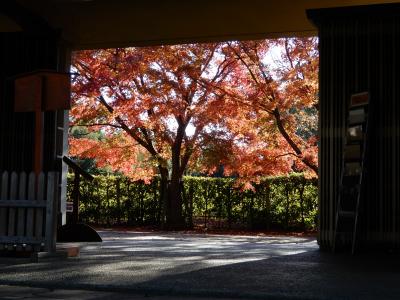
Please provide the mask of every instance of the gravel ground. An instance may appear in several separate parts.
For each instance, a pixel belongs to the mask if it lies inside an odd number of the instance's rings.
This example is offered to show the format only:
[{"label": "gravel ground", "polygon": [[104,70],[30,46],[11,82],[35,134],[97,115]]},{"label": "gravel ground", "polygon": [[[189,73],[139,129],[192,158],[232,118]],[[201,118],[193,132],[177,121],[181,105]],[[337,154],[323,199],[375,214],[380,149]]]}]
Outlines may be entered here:
[{"label": "gravel ground", "polygon": [[74,290],[99,291],[111,293],[129,293],[137,295],[172,297],[184,296],[199,297],[217,297],[251,299],[400,299],[400,261],[397,256],[365,256],[336,255],[320,252],[315,239],[311,237],[278,237],[207,235],[172,233],[114,232],[100,231],[104,243],[81,244],[81,254],[79,258],[71,258],[67,260],[45,261],[37,263],[30,263],[23,259],[0,258],[0,284],[7,285],[55,289],[59,292],[65,290]]}]

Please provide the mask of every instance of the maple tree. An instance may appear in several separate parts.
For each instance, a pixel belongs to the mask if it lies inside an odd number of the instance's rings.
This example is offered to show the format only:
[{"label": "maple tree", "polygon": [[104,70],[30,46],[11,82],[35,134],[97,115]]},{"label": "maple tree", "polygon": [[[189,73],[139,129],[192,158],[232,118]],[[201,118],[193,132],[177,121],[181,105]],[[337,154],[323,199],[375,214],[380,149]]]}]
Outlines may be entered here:
[{"label": "maple tree", "polygon": [[[318,56],[315,39],[286,39],[274,40],[204,44],[97,50],[75,52],[73,58],[73,69],[76,74],[73,80],[73,107],[71,111],[72,125],[86,126],[89,131],[101,131],[103,138],[96,140],[88,138],[70,139],[70,151],[72,155],[95,158],[98,166],[108,166],[133,178],[149,181],[158,173],[161,179],[161,195],[164,207],[165,220],[168,228],[178,228],[183,226],[180,186],[183,174],[188,169],[211,173],[223,164],[225,174],[239,175],[245,188],[251,188],[250,181],[265,175],[285,174],[295,170],[309,169],[317,172],[316,157],[315,112],[307,111],[316,107]],[[273,64],[268,64],[265,59],[271,49],[278,49],[279,57]]]},{"label": "maple tree", "polygon": [[[100,50],[75,52],[73,59],[73,69],[77,74],[73,81],[73,97],[74,105],[70,115],[73,125],[83,125],[94,130],[103,130],[108,141],[90,141],[86,139],[71,140],[71,154],[93,157],[101,164],[109,164],[115,169],[129,174],[150,177],[157,173],[161,176],[161,193],[164,197],[166,223],[170,229],[183,226],[182,213],[182,201],[180,191],[180,182],[191,158],[200,149],[203,142],[217,138],[228,116],[236,114],[235,107],[223,93],[216,90],[217,85],[223,90],[235,61],[220,52],[221,44],[204,44],[200,45],[186,45]],[[137,166],[139,153],[141,154],[140,168],[130,169],[133,165]],[[147,153],[138,152],[140,148],[145,149]]]},{"label": "maple tree", "polygon": [[[294,169],[298,171],[303,170],[314,176],[318,174],[317,155],[318,151],[316,134],[317,128],[318,82],[318,46],[316,38],[286,38],[286,39],[237,42],[229,42],[227,48],[230,52],[241,64],[237,69],[234,78],[233,87],[230,92],[233,98],[240,102],[253,113],[252,127],[257,129],[257,138],[256,145],[264,144],[264,152],[268,149],[272,157],[278,157],[289,156],[293,159]],[[263,149],[253,151],[255,155],[248,154],[250,161],[259,156]],[[267,58],[270,54],[269,62]]]}]

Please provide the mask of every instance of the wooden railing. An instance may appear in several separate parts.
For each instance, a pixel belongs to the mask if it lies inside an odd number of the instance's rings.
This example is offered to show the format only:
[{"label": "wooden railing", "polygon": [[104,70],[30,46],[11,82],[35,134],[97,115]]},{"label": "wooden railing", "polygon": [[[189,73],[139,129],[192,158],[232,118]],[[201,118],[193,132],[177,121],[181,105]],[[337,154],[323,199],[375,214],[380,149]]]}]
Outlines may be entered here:
[{"label": "wooden railing", "polygon": [[54,171],[47,174],[41,173],[37,176],[33,173],[27,174],[23,172],[19,174],[15,173],[2,172],[0,179],[0,251],[29,251],[38,252],[42,251],[51,252],[55,252],[58,201],[57,192],[58,175]]}]

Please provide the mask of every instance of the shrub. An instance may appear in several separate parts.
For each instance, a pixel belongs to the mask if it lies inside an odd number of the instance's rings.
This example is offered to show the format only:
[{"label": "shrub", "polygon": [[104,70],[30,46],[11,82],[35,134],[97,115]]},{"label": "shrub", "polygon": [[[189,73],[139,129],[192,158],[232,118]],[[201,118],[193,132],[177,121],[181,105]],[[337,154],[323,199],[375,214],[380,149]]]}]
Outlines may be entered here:
[{"label": "shrub", "polygon": [[[243,191],[235,185],[235,180],[231,178],[185,177],[182,184],[183,210],[184,216],[188,225],[202,225],[206,227],[231,228],[302,230],[315,229],[317,220],[317,181],[313,179],[307,179],[301,175],[295,174],[290,176],[272,177],[266,178],[259,183],[254,185],[254,190],[247,190]],[[99,175],[91,182],[81,181],[80,219],[84,222],[101,225],[160,225],[162,216],[162,205],[159,192],[159,181],[156,177],[149,185],[139,181],[134,182],[123,176],[115,176]],[[69,201],[72,201],[73,175],[69,174],[68,194]]]}]

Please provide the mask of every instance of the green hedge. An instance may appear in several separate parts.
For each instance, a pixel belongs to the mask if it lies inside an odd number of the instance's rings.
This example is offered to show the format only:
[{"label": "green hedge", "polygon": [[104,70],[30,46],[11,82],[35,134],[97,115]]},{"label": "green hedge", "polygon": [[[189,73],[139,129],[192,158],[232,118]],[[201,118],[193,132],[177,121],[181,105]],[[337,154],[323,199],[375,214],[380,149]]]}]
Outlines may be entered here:
[{"label": "green hedge", "polygon": [[[184,177],[182,192],[184,203],[183,212],[188,225],[201,225],[206,227],[233,228],[303,230],[315,229],[317,222],[317,183],[315,179],[306,179],[300,175],[289,175],[291,176],[274,177],[268,178],[255,185],[255,190],[242,191],[236,187],[234,178]],[[81,181],[80,192],[81,192],[80,217],[83,222],[101,225],[113,225],[117,224],[136,225],[159,225],[161,217],[161,207],[159,191],[159,180],[155,179],[150,185],[142,182],[132,182],[127,177],[111,176],[96,176],[93,182]],[[68,196],[70,200],[73,188],[73,175],[69,175]]]}]

